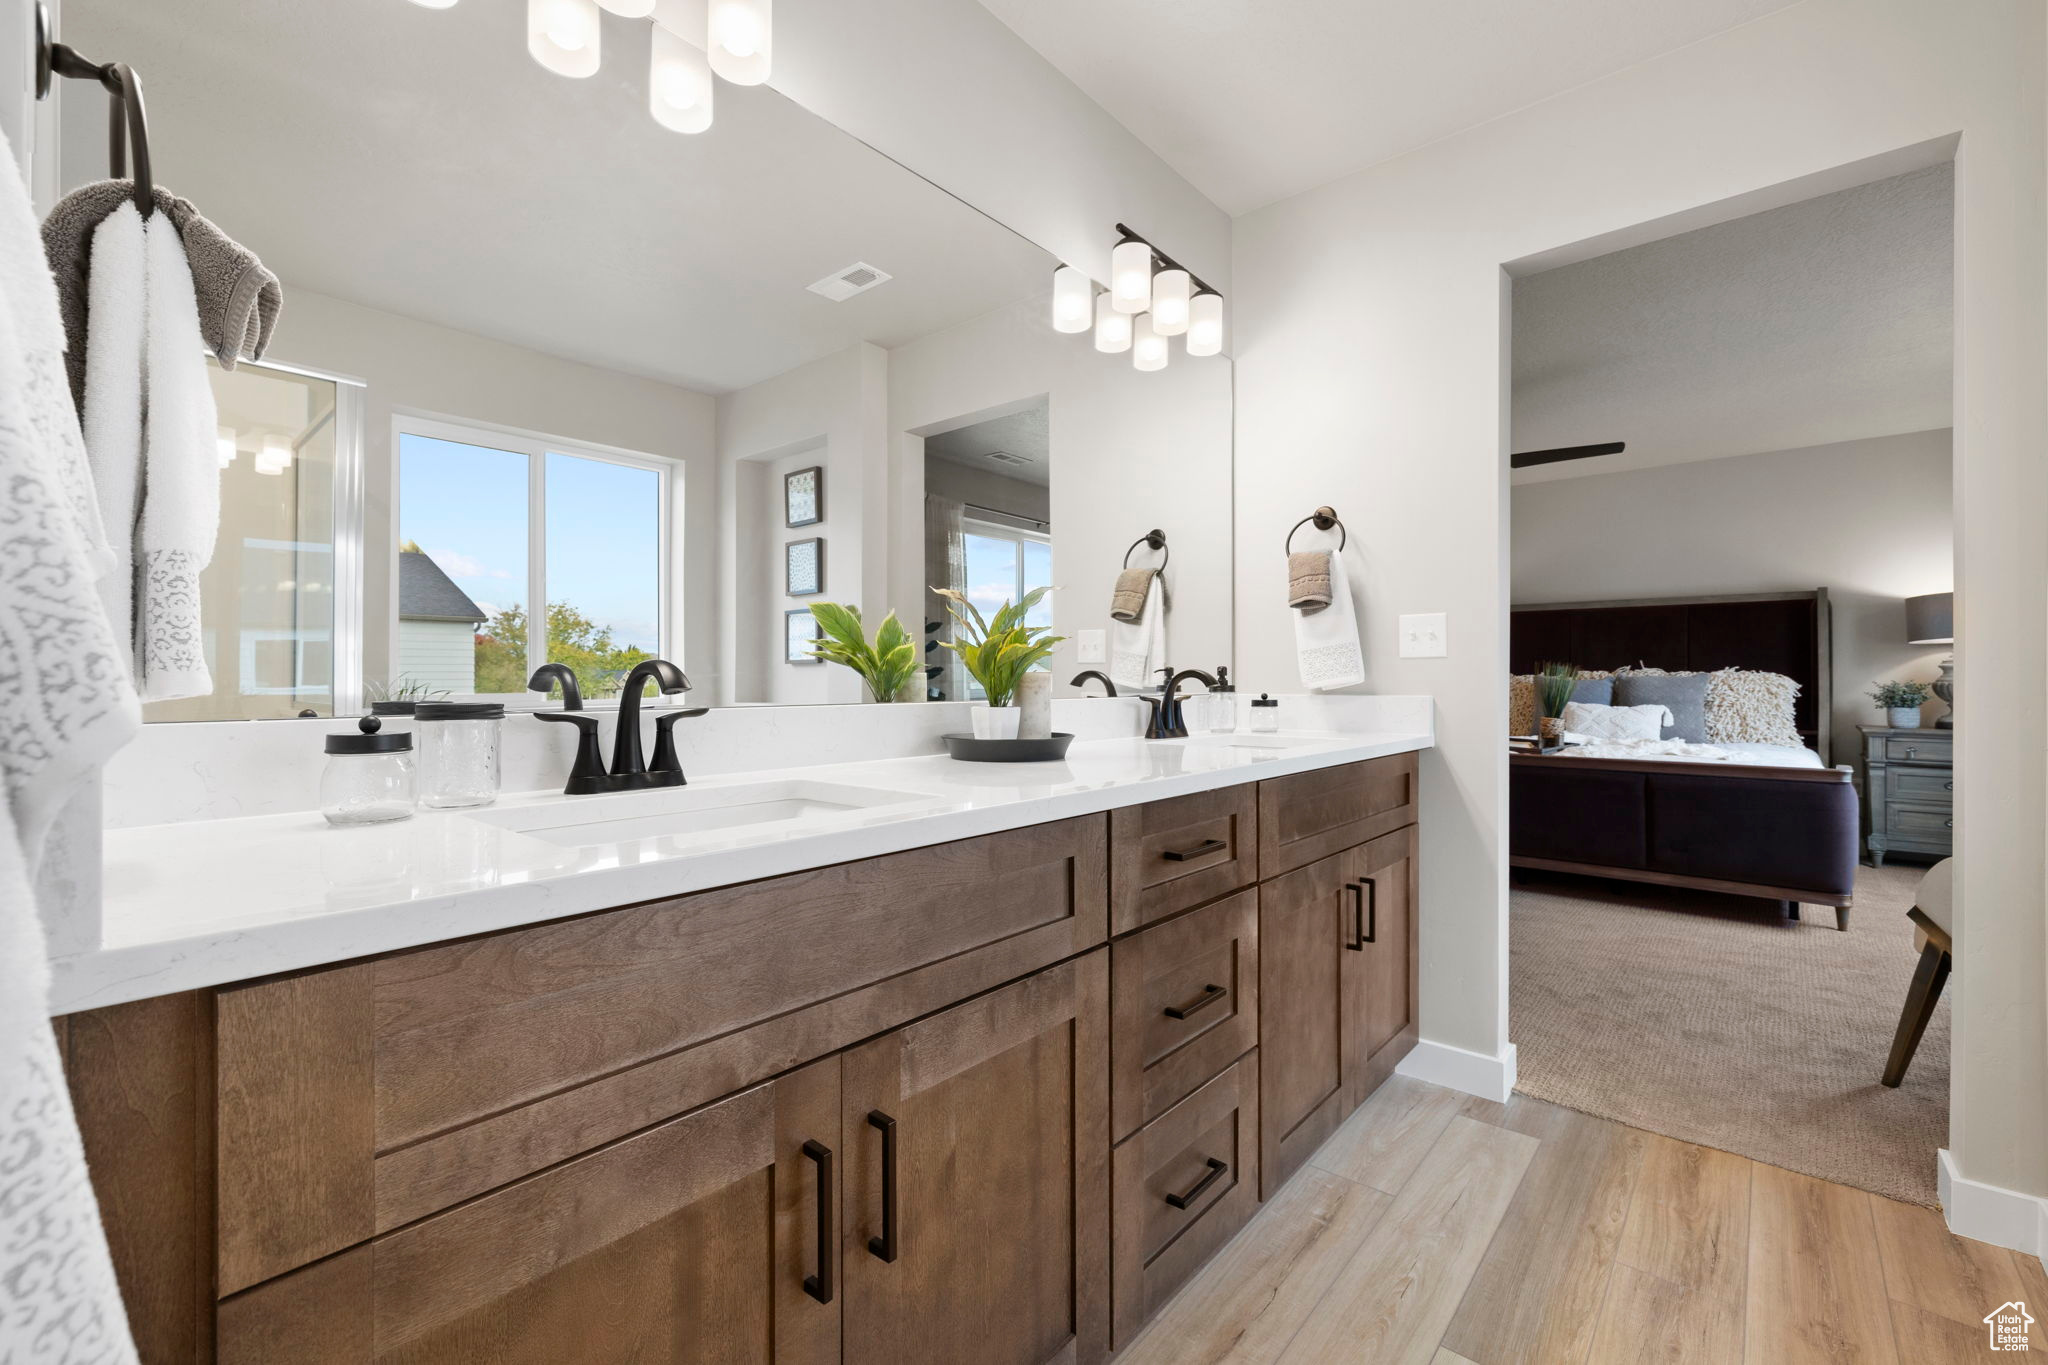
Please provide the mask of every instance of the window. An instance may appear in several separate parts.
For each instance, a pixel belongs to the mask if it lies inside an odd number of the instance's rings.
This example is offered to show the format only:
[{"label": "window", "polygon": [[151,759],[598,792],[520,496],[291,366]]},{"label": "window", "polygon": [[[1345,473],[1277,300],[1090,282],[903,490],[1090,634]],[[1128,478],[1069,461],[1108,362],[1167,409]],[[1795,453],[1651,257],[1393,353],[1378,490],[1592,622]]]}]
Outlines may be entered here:
[{"label": "window", "polygon": [[203,645],[215,688],[208,696],[147,704],[143,716],[150,722],[277,718],[353,704],[353,681],[359,672],[360,570],[358,560],[361,385],[276,364],[241,363],[230,372],[207,360],[219,425],[220,521],[213,556],[200,578]]},{"label": "window", "polygon": [[[576,670],[587,698],[614,697],[634,664],[664,654],[668,518],[671,466],[659,459],[468,425],[403,417],[394,424],[399,480],[395,675],[385,685],[450,695],[525,696],[525,679],[543,662],[561,662]],[[541,604],[542,629],[533,629],[534,604]]]},{"label": "window", "polygon": [[[1052,583],[1052,543],[1042,531],[969,518],[962,521],[964,546],[966,597],[987,620],[1007,602],[1019,601],[1027,592]],[[1027,612],[1025,624],[1051,628],[1053,603],[1048,595]],[[985,691],[960,669],[966,697],[977,700],[985,699]],[[1036,668],[1044,670],[1050,665],[1042,662]]]}]

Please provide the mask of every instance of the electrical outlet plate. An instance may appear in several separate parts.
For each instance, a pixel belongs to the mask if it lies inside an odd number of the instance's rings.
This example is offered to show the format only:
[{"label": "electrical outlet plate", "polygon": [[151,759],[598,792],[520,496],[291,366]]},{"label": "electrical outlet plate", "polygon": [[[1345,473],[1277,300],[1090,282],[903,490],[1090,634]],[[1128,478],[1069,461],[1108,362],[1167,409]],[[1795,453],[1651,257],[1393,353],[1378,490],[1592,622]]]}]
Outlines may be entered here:
[{"label": "electrical outlet plate", "polygon": [[1106,662],[1106,632],[1101,629],[1081,629],[1076,632],[1076,657],[1079,662],[1099,664]]},{"label": "electrical outlet plate", "polygon": [[1401,657],[1416,658],[1447,657],[1448,652],[1447,617],[1445,613],[1403,614],[1399,619]]}]

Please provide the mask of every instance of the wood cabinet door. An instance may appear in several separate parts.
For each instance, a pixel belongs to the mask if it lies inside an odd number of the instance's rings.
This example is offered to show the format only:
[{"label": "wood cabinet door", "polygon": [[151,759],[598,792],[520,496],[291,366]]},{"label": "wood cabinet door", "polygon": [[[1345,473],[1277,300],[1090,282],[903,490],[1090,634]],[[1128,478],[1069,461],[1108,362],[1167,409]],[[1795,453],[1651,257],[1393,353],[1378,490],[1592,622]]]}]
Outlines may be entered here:
[{"label": "wood cabinet door", "polygon": [[834,1185],[846,1159],[840,1139],[839,1059],[832,1057],[231,1297],[218,1306],[218,1365],[616,1365],[837,1365],[842,1304]]},{"label": "wood cabinet door", "polygon": [[1367,843],[1346,855],[1353,884],[1364,888],[1363,900],[1349,892],[1353,916],[1362,911],[1365,923],[1352,925],[1353,941],[1363,945],[1359,952],[1347,954],[1346,967],[1361,975],[1360,1065],[1351,1104],[1362,1103],[1390,1074],[1418,1040],[1417,1020],[1416,827],[1410,826]]},{"label": "wood cabinet door", "polygon": [[1350,853],[1339,853],[1284,874],[1259,887],[1259,931],[1261,1198],[1269,1198],[1350,1113],[1359,1082],[1367,978],[1357,965],[1362,954],[1354,945],[1358,893]]},{"label": "wood cabinet door", "polygon": [[846,1055],[843,1124],[848,1150],[843,1188],[844,1358],[848,1365],[1042,1365],[1046,1362],[1096,1362],[1107,1354],[1108,1165],[1106,1028],[1108,953],[1099,950],[878,1038]]}]

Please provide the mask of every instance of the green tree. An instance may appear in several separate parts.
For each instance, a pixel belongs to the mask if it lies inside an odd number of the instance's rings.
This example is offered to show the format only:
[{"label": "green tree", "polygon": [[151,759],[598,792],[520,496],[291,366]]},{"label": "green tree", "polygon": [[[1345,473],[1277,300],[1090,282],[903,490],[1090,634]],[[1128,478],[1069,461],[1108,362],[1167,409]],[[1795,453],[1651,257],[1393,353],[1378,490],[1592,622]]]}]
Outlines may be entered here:
[{"label": "green tree", "polygon": [[[628,672],[639,662],[655,657],[644,650],[614,642],[612,629],[598,625],[568,602],[551,602],[547,610],[547,661],[565,663],[578,675],[585,697],[610,697],[619,691]],[[527,613],[521,605],[502,608],[478,629],[475,646],[476,690],[480,693],[509,693],[523,691],[527,675]]]}]

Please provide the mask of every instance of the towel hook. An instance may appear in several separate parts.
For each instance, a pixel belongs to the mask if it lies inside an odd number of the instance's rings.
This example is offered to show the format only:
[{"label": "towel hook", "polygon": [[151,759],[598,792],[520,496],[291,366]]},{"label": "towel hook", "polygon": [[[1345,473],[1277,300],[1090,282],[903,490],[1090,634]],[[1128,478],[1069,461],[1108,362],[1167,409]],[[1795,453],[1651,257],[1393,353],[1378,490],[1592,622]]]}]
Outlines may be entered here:
[{"label": "towel hook", "polygon": [[1312,523],[1318,531],[1327,531],[1335,527],[1340,533],[1339,554],[1343,551],[1348,540],[1348,532],[1333,508],[1326,505],[1317,508],[1315,512],[1295,524],[1287,534],[1284,553],[1291,553],[1292,536],[1305,525]]},{"label": "towel hook", "polygon": [[1157,571],[1163,573],[1170,559],[1170,552],[1162,530],[1152,529],[1137,540],[1128,548],[1123,559],[1123,567],[1129,569],[1131,555],[1142,546],[1164,553]]},{"label": "towel hook", "polygon": [[154,210],[153,180],[141,80],[126,62],[94,63],[54,37],[47,6],[39,0],[35,8],[36,30],[36,98],[47,98],[55,77],[94,80],[108,92],[110,103],[109,154],[111,178],[125,178],[129,151],[132,146],[135,171],[132,196],[139,212],[146,219]]}]

